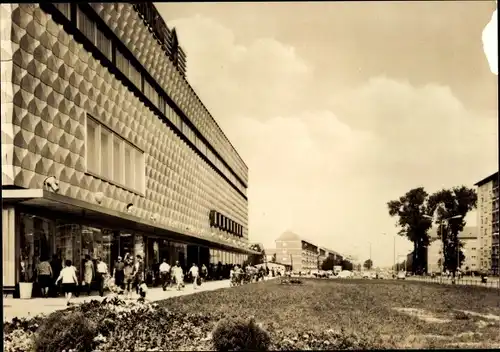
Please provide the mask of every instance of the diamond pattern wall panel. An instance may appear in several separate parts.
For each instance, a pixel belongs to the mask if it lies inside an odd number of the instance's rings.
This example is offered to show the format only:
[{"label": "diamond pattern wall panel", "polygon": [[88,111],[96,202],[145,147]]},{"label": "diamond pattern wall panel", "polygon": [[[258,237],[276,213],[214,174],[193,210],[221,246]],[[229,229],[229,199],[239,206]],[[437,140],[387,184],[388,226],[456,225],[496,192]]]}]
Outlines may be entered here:
[{"label": "diamond pattern wall panel", "polygon": [[11,41],[12,15],[17,5],[11,4],[0,4],[0,90],[1,132],[0,137],[2,145],[2,185],[14,185],[14,170],[13,166],[14,154],[13,142],[14,138],[14,127],[12,119],[14,108],[13,63],[13,53],[16,48],[16,44]]},{"label": "diamond pattern wall panel", "polygon": [[[217,173],[211,168],[125,86],[55,22],[36,5],[23,4],[12,7],[11,19],[12,39],[12,107],[10,111],[11,129],[4,131],[2,127],[2,144],[5,136],[6,147],[11,165],[11,183],[24,188],[41,188],[45,179],[50,175],[59,178],[60,194],[95,204],[94,194],[101,191],[105,196],[100,206],[122,212],[128,203],[134,203],[136,210],[135,215],[148,220],[154,212],[160,216],[159,223],[172,226],[211,238],[222,236],[227,242],[245,244],[245,240],[233,239],[230,235],[211,229],[209,225],[209,211],[214,208],[245,227],[244,236],[247,237],[247,202]],[[85,147],[87,113],[104,123],[125,139],[135,144],[145,152],[145,162],[146,190],[144,196],[139,195],[86,173]]]},{"label": "diamond pattern wall panel", "polygon": [[155,39],[131,4],[127,3],[91,3],[92,7],[136,57],[152,76],[160,84],[186,115],[214,147],[228,164],[246,184],[248,181],[248,169],[224,135],[187,81],[175,68],[170,60],[166,57],[159,44]]}]

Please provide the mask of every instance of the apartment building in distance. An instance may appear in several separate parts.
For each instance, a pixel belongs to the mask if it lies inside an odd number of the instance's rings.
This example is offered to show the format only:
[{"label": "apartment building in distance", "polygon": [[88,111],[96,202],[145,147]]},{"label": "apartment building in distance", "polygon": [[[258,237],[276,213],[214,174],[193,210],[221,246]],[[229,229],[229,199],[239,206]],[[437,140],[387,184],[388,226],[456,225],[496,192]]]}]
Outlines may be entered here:
[{"label": "apartment building in distance", "polygon": [[[457,235],[463,246],[462,251],[466,257],[460,268],[462,271],[479,271],[480,266],[479,264],[480,242],[478,236],[478,227],[466,226],[461,233]],[[439,237],[437,228],[433,228],[429,233],[430,239],[430,243],[427,249],[427,273],[437,273],[442,271],[443,249],[442,242]]]},{"label": "apartment building in distance", "polygon": [[480,251],[479,252],[479,266],[481,271],[491,272],[497,276],[499,272],[499,173],[497,172],[476,183],[478,200],[477,205],[477,221]]},{"label": "apartment building in distance", "polygon": [[320,269],[322,261],[330,256],[342,259],[342,256],[337,252],[321,247],[291,231],[286,231],[276,239],[276,258],[277,262],[293,266],[291,270],[306,272]]}]

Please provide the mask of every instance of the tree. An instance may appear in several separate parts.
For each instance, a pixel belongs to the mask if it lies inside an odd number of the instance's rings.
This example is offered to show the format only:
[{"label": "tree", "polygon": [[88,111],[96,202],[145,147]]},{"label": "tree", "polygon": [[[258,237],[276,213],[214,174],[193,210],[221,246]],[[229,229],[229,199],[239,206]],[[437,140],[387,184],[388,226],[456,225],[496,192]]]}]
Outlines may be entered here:
[{"label": "tree", "polygon": [[258,254],[250,254],[248,257],[247,264],[250,265],[254,266],[256,265],[265,263],[266,259],[265,261],[266,256],[264,248],[260,244],[256,243],[257,244],[253,244],[250,248],[255,251],[260,253]]},{"label": "tree", "polygon": [[413,272],[422,272],[426,271],[426,258],[427,248],[429,244],[429,239],[428,232],[432,225],[432,220],[425,217],[428,213],[427,208],[427,201],[428,195],[422,186],[411,190],[397,200],[393,200],[388,202],[389,215],[393,217],[397,216],[398,220],[396,226],[400,228],[398,235],[407,237],[413,244]]},{"label": "tree", "polygon": [[334,266],[336,265],[335,262],[334,258],[330,256],[327,256],[323,261],[321,265],[321,270],[328,271],[333,270]]},{"label": "tree", "polygon": [[462,231],[466,224],[465,218],[468,212],[476,208],[477,204],[477,195],[474,189],[467,188],[465,185],[451,189],[443,189],[435,193],[429,197],[428,206],[429,214],[435,214],[438,227],[438,235],[443,244],[444,252],[444,268],[455,274],[457,270],[465,260],[465,256],[462,250],[463,244],[457,235]]},{"label": "tree", "polygon": [[353,264],[348,260],[347,259],[343,259],[342,262],[342,268],[343,270],[347,270],[352,271],[353,269]]},{"label": "tree", "polygon": [[364,262],[363,267],[368,270],[369,270],[373,267],[373,263],[371,259],[368,259]]},{"label": "tree", "polygon": [[275,252],[272,256],[271,261],[271,263],[276,263],[277,259],[276,253]]}]

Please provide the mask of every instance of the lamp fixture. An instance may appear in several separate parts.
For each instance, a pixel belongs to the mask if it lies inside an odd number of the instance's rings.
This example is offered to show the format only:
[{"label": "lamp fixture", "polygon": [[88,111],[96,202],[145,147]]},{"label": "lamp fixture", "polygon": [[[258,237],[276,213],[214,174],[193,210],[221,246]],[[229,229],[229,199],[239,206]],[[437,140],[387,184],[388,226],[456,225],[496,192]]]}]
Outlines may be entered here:
[{"label": "lamp fixture", "polygon": [[95,201],[99,204],[101,204],[104,197],[104,196],[103,192],[96,192],[94,195],[94,197]]},{"label": "lamp fixture", "polygon": [[133,203],[128,203],[126,207],[126,212],[132,213],[131,212],[133,211],[134,207]]},{"label": "lamp fixture", "polygon": [[50,176],[44,180],[43,184],[47,189],[52,190],[52,191],[57,193],[59,190],[59,182],[56,177],[52,176]]}]

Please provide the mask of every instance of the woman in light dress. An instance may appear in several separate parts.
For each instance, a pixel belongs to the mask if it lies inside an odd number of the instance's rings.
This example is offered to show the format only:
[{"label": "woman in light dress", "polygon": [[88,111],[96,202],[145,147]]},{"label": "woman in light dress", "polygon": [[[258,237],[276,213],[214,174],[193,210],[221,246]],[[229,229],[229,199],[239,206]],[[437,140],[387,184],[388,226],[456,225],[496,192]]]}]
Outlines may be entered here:
[{"label": "woman in light dress", "polygon": [[86,288],[88,296],[90,296],[91,290],[91,285],[94,274],[94,265],[89,255],[85,255],[84,272],[84,285],[86,285]]},{"label": "woman in light dress", "polygon": [[172,273],[175,279],[178,292],[183,287],[184,283],[184,276],[182,268],[179,264],[179,261],[176,261],[175,265],[172,269]]}]

